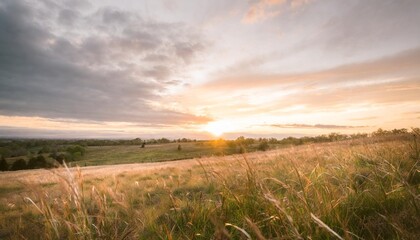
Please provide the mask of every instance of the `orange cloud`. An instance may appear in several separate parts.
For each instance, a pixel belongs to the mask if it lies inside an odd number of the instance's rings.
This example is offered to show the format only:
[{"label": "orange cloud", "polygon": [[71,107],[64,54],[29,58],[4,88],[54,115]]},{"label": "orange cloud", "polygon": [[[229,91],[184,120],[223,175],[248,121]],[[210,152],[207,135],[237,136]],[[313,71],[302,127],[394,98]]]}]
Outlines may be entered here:
[{"label": "orange cloud", "polygon": [[278,16],[281,12],[280,7],[286,3],[289,7],[293,9],[300,7],[309,2],[309,0],[259,0],[259,1],[251,5],[248,9],[245,15],[242,20],[243,23],[250,24],[254,23]]},{"label": "orange cloud", "polygon": [[[194,113],[211,116],[217,119],[218,116],[244,118],[250,116],[268,115],[273,116],[284,116],[296,114],[310,114],[318,112],[343,112],[347,119],[371,117],[373,115],[382,117],[384,113],[367,111],[361,115],[352,115],[351,111],[359,108],[374,107],[386,109],[390,106],[401,106],[401,110],[419,110],[412,107],[419,104],[420,88],[420,48],[410,50],[397,54],[370,61],[350,64],[319,71],[290,74],[268,74],[239,75],[224,77],[191,88],[182,94],[179,101],[187,104]],[[372,119],[361,119],[370,123]],[[351,125],[351,121],[346,123]]]},{"label": "orange cloud", "polygon": [[[420,75],[420,48],[412,49],[393,55],[370,61],[345,65],[315,72],[309,72],[293,74],[258,74],[239,76],[233,76],[225,77],[206,83],[201,87],[207,90],[211,89],[221,91],[225,90],[228,91],[243,89],[253,89],[294,84],[303,84],[305,89],[310,89],[319,84],[331,84],[344,83],[348,85],[375,85],[375,81],[384,79],[403,78],[418,78]],[[372,80],[367,83],[366,80]]]},{"label": "orange cloud", "polygon": [[314,125],[306,124],[271,124],[270,126],[274,127],[283,128],[307,128],[326,129],[340,129],[359,128],[364,128],[368,126],[350,126],[342,125],[324,124],[312,124]]}]

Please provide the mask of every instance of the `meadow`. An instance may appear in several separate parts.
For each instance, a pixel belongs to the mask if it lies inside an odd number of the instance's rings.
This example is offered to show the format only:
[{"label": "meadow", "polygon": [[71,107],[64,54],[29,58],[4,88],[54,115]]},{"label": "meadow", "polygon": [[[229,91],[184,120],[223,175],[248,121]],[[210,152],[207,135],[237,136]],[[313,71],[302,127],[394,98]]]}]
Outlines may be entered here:
[{"label": "meadow", "polygon": [[[71,163],[74,165],[85,165],[89,166],[94,165],[120,164],[129,163],[136,163],[155,162],[170,161],[184,159],[197,158],[207,156],[215,155],[217,156],[234,153],[234,150],[227,148],[225,144],[218,144],[215,142],[206,141],[204,142],[170,143],[148,145],[144,148],[135,145],[131,146],[124,145],[120,146],[91,146],[86,148],[85,156],[81,157],[78,161]],[[180,150],[178,150],[178,146],[182,146]]]},{"label": "meadow", "polygon": [[[159,162],[214,156],[230,155],[247,151],[267,150],[269,148],[267,140],[259,141],[252,139],[247,139],[249,142],[240,141],[241,137],[239,140],[223,140],[199,141],[193,140],[174,142],[167,141],[161,142],[153,140],[153,143],[149,143],[142,146],[143,140],[124,140],[121,142],[117,140],[110,141],[100,140],[30,140],[0,140],[0,156],[8,166],[4,167],[1,163],[0,171],[12,171],[28,169],[47,168],[59,167],[64,160],[69,166],[91,166],[121,164],[134,163]],[[279,148],[281,144],[272,144],[272,148]],[[17,166],[17,162],[23,163],[23,166]],[[264,149],[261,149],[261,145],[264,145]]]},{"label": "meadow", "polygon": [[[194,159],[160,163],[151,163],[143,168],[138,164],[120,165],[126,169],[121,171],[115,166],[76,168],[62,168],[50,170],[25,170],[55,176],[47,181],[21,179],[3,184],[0,190],[0,239],[7,239],[418,239],[420,235],[420,202],[419,135],[411,136],[376,137],[325,143],[317,143],[288,147],[262,152],[256,152],[226,156],[203,157]],[[123,157],[131,151],[131,147],[122,147],[124,151],[119,152],[110,148],[108,152],[92,148],[88,150],[93,158],[83,160],[93,164],[96,158],[112,164],[115,156]],[[168,154],[175,152],[172,145],[168,145]],[[22,171],[1,174],[18,174]]]}]

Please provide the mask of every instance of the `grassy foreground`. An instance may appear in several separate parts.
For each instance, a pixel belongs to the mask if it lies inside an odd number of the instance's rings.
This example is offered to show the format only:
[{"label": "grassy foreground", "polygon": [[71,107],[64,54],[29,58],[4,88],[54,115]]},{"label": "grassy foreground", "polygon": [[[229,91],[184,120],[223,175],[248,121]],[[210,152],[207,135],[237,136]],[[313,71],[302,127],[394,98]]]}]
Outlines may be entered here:
[{"label": "grassy foreground", "polygon": [[110,178],[83,179],[83,170],[76,175],[68,171],[57,184],[47,184],[41,185],[25,183],[23,187],[3,189],[0,193],[1,198],[0,239],[418,239],[420,235],[420,201],[419,148],[416,140],[392,139],[371,139],[299,146],[272,152],[262,153],[258,156],[242,155],[229,160],[193,162],[189,168],[172,168],[144,173],[128,173]]}]

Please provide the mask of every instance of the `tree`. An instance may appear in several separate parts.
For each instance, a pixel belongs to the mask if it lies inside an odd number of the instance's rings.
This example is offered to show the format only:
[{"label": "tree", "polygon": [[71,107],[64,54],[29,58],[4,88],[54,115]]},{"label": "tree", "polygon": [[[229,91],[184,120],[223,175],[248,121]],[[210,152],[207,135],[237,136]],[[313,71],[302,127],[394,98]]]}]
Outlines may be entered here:
[{"label": "tree", "polygon": [[239,145],[238,153],[243,154],[247,151],[246,150],[244,146],[242,144],[240,147]]},{"label": "tree", "polygon": [[393,129],[391,132],[394,134],[404,134],[408,133],[408,130],[405,128],[401,128],[403,129]]},{"label": "tree", "polygon": [[11,171],[15,171],[20,170],[27,169],[27,165],[24,159],[19,159],[15,161],[12,165],[10,169]]},{"label": "tree", "polygon": [[0,154],[1,156],[6,158],[11,157],[11,153],[10,149],[9,149],[6,147],[0,147]]},{"label": "tree", "polygon": [[163,138],[156,140],[160,143],[170,143],[170,140],[166,138]]},{"label": "tree", "polygon": [[259,144],[258,146],[258,150],[265,151],[269,148],[269,145],[267,141],[266,140],[262,140]]},{"label": "tree", "polygon": [[49,154],[49,157],[55,159],[56,159],[58,155],[57,153],[58,152],[54,150],[53,152]]},{"label": "tree", "polygon": [[1,155],[0,166],[0,171],[8,171],[8,165],[6,160],[3,155],[2,157]]},{"label": "tree", "polygon": [[385,130],[381,129],[383,128],[378,128],[378,130],[374,132],[373,131],[371,135],[375,137],[376,136],[384,136],[392,132]]},{"label": "tree", "polygon": [[29,161],[27,165],[27,168],[30,169],[44,168],[48,167],[48,164],[46,160],[43,155],[39,155],[36,157],[32,157]]},{"label": "tree", "polygon": [[62,152],[61,154],[57,155],[55,159],[56,160],[61,164],[63,164],[65,160],[65,156]]},{"label": "tree", "polygon": [[86,150],[85,149],[85,148],[79,145],[76,145],[74,146],[69,147],[65,150],[69,153],[73,155],[76,153],[78,153],[82,156],[84,155]]},{"label": "tree", "polygon": [[333,132],[329,134],[328,137],[330,141],[337,141],[344,140],[348,137],[346,135],[339,133]]},{"label": "tree", "polygon": [[68,161],[74,161],[80,159],[85,153],[85,148],[79,145],[74,145],[76,146],[71,146],[66,149],[67,153],[65,159]]},{"label": "tree", "polygon": [[51,152],[51,147],[49,146],[43,146],[38,152],[38,154],[47,153]]},{"label": "tree", "polygon": [[226,142],[228,148],[234,151],[236,151],[237,145],[236,141],[235,141],[230,140]]}]

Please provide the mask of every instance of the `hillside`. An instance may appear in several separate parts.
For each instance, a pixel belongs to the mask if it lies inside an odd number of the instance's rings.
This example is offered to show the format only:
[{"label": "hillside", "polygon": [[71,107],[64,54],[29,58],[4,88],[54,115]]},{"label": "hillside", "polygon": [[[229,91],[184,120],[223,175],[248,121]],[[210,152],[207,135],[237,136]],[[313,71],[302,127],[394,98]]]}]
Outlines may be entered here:
[{"label": "hillside", "polygon": [[416,239],[420,236],[419,193],[419,151],[416,140],[404,138],[370,138],[351,141],[305,145],[268,151],[221,157],[211,157],[160,163],[126,164],[65,169],[44,170],[40,169],[1,173],[0,207],[3,213],[0,219],[0,238],[9,239],[23,238],[38,239],[253,239],[359,239]]}]

